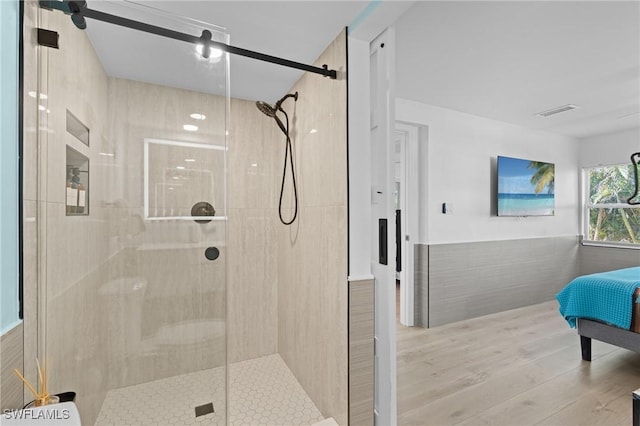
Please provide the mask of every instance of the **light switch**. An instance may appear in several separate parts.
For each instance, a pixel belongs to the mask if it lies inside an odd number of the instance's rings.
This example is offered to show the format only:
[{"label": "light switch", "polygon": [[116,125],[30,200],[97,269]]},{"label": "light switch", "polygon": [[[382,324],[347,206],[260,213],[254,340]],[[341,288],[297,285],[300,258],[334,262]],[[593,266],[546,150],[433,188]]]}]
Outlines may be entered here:
[{"label": "light switch", "polygon": [[371,203],[374,204],[380,204],[383,200],[383,193],[379,187],[378,187],[373,186],[371,190]]}]

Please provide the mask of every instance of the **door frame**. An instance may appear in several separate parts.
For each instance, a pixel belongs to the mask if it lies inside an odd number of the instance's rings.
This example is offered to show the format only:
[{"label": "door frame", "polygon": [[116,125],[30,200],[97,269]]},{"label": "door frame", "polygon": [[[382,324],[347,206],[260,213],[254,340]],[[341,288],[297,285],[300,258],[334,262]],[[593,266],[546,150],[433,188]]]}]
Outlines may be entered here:
[{"label": "door frame", "polygon": [[371,270],[375,280],[374,387],[374,424],[394,426],[397,422],[396,323],[395,311],[396,289],[395,285],[396,269],[393,259],[395,251],[395,208],[392,195],[395,187],[394,166],[394,147],[393,134],[395,119],[395,93],[394,89],[395,71],[394,47],[395,43],[395,35],[393,27],[389,27],[370,43],[370,85],[371,119],[370,123],[371,163],[371,221],[370,225],[371,245]]},{"label": "door frame", "polygon": [[400,323],[405,326],[415,326],[415,279],[414,256],[414,245],[419,239],[419,159],[419,128],[414,125],[395,121],[395,132],[403,135],[402,141],[404,145],[401,150],[400,200],[401,220],[401,253],[400,294]]}]

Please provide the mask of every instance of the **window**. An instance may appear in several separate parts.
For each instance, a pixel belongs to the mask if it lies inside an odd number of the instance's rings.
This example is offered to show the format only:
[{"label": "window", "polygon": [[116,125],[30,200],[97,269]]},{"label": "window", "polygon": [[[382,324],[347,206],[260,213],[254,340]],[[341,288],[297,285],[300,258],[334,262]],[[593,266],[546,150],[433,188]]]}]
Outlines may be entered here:
[{"label": "window", "polygon": [[640,206],[634,206],[627,204],[627,199],[634,193],[634,176],[631,164],[623,165],[602,166],[586,169],[586,197],[584,223],[584,240],[602,242],[614,245],[640,245]]}]

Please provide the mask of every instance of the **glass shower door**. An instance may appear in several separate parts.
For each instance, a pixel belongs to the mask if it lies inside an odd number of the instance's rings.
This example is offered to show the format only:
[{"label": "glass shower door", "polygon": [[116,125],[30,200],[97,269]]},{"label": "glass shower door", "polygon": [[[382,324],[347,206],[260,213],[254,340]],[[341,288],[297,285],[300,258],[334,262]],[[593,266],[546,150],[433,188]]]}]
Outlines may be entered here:
[{"label": "glass shower door", "polygon": [[[59,49],[38,46],[39,87],[33,91],[39,100],[38,204],[40,228],[37,244],[40,271],[39,288],[38,358],[46,361],[49,393],[73,392],[84,424],[189,424],[199,418],[213,424],[226,424],[226,175],[228,95],[228,56],[212,50],[205,60],[200,46],[87,19],[87,31],[77,29],[67,14],[37,8],[38,26],[59,32]],[[87,7],[197,36],[209,29],[215,41],[227,42],[227,34],[218,27],[191,21],[132,4],[89,1]]]}]

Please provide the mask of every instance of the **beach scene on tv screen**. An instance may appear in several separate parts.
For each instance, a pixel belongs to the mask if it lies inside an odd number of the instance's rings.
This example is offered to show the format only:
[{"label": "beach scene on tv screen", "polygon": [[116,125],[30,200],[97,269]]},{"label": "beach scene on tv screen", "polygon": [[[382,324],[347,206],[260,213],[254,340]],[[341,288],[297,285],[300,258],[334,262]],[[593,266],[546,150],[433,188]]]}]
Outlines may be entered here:
[{"label": "beach scene on tv screen", "polygon": [[543,162],[498,156],[498,216],[547,216],[554,215],[555,205],[554,189],[555,173],[555,164]]}]

